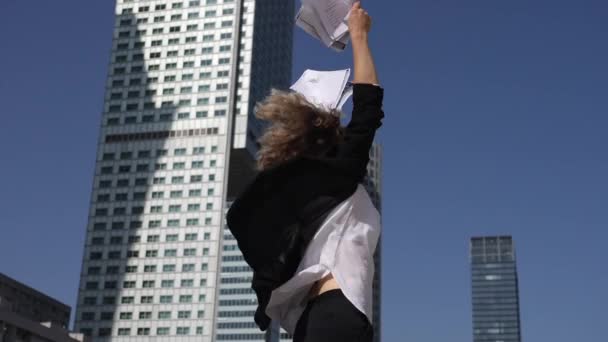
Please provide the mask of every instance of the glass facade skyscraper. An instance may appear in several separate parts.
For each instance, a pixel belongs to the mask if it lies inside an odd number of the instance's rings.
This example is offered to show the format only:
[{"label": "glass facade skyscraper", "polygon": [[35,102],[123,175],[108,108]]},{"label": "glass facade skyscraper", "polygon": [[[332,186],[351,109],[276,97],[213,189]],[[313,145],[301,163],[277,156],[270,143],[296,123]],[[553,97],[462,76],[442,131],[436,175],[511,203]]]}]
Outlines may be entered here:
[{"label": "glass facade skyscraper", "polygon": [[[274,88],[285,89],[290,86],[294,9],[294,0],[117,0],[111,52],[99,138],[76,311],[75,329],[98,341],[160,340],[209,342],[217,340],[218,304],[236,307],[238,293],[225,293],[226,299],[217,299],[223,273],[240,271],[222,263],[224,214],[229,193],[237,193],[255,173],[254,165],[261,125],[253,116],[253,106]],[[251,336],[231,332],[222,336],[223,340],[249,340]]]},{"label": "glass facade skyscraper", "polygon": [[521,342],[518,281],[514,244],[511,236],[489,236],[487,237],[472,237],[470,243],[471,276],[472,282],[473,334],[473,342]]}]

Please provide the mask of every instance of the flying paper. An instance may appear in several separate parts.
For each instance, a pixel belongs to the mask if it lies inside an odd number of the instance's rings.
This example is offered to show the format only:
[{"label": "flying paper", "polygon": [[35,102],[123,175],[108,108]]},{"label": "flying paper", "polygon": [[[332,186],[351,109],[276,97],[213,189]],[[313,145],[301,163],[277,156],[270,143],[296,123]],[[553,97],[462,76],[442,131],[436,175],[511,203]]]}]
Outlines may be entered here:
[{"label": "flying paper", "polygon": [[301,76],[290,88],[291,89],[303,95],[307,100],[315,105],[323,108],[329,110],[335,109],[340,110],[344,104],[353,93],[352,85],[348,81],[351,70],[349,69],[330,71],[320,71],[308,69]]}]

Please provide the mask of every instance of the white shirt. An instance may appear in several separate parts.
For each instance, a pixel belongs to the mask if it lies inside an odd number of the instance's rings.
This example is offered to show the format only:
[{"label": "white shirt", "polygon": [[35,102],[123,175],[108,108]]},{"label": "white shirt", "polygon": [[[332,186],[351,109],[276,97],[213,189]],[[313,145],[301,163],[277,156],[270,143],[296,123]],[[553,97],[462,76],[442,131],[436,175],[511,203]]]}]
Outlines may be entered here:
[{"label": "white shirt", "polygon": [[358,185],[357,189],[353,195],[333,209],[322,224],[307,248],[295,274],[290,280],[272,292],[271,297],[265,313],[272,319],[280,322],[281,326],[289,333],[293,334],[297,323],[306,306],[310,289],[314,283],[331,273],[347,299],[372,322],[372,285],[374,273],[374,261],[373,256],[379,237],[381,228],[380,216],[363,185]]}]

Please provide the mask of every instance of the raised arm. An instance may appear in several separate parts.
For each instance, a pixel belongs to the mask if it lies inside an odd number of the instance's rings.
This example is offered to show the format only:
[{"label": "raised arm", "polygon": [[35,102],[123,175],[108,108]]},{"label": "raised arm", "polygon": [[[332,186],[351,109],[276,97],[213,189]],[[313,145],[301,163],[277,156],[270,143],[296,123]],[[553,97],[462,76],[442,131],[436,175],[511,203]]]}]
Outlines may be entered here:
[{"label": "raised arm", "polygon": [[354,61],[353,96],[353,110],[351,119],[344,131],[344,138],[328,156],[333,164],[343,170],[345,174],[351,175],[358,182],[362,181],[366,173],[369,160],[369,151],[373,142],[376,130],[381,126],[384,115],[382,110],[383,90],[378,84],[376,70],[368,43],[368,35],[371,25],[371,17],[361,8],[360,3],[355,3],[349,17],[349,29],[351,37]]},{"label": "raised arm", "polygon": [[368,34],[371,28],[371,19],[367,12],[362,8],[360,2],[356,2],[351,10],[348,22],[350,35],[352,43],[354,67],[354,74],[353,83],[362,83],[379,85],[379,83],[372,55],[368,43]]}]

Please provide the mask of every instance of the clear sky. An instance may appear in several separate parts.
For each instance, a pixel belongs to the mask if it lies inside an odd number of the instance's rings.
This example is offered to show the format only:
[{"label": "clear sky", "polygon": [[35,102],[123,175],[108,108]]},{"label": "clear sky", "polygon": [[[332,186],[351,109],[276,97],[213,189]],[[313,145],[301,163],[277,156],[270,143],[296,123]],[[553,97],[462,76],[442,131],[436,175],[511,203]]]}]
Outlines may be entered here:
[{"label": "clear sky", "polygon": [[[386,118],[378,136],[384,145],[383,341],[472,341],[468,247],[469,237],[483,234],[513,234],[519,266],[523,339],[538,342],[605,341],[608,321],[608,134],[608,3],[604,0],[513,0],[509,1],[473,0],[369,0],[365,3],[374,19],[372,44],[385,94]],[[114,0],[0,0],[0,80],[2,161],[0,165],[0,270],[75,307],[105,79],[111,44]],[[294,52],[294,78],[307,68],[326,69],[349,67],[351,61],[350,52],[335,54],[296,29]]]}]

